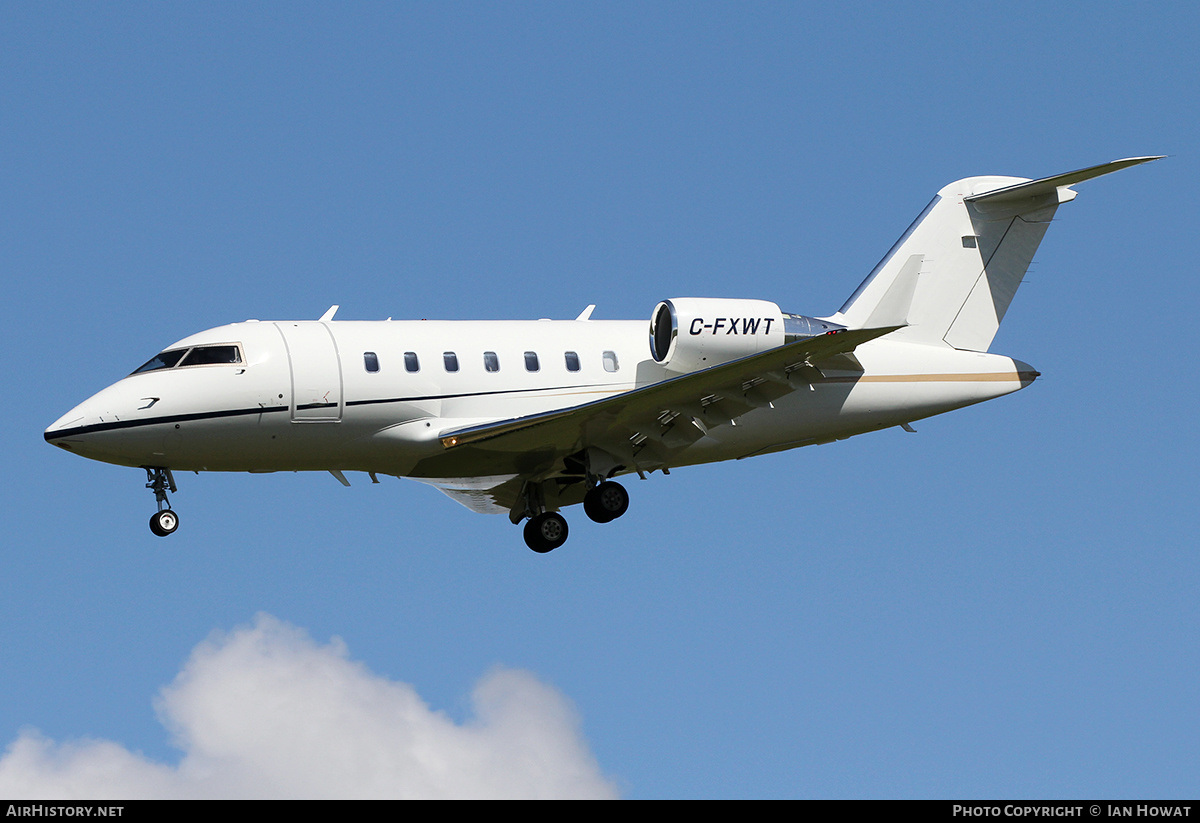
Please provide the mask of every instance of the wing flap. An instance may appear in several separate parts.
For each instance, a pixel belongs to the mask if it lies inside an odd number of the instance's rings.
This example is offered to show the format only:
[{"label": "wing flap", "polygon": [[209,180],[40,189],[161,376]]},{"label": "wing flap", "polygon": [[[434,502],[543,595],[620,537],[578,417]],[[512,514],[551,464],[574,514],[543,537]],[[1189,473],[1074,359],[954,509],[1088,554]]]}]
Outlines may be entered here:
[{"label": "wing flap", "polygon": [[508,513],[515,503],[519,495],[523,481],[515,474],[489,477],[435,478],[412,477],[413,479],[434,487],[456,502],[477,513],[490,514],[499,514]]}]

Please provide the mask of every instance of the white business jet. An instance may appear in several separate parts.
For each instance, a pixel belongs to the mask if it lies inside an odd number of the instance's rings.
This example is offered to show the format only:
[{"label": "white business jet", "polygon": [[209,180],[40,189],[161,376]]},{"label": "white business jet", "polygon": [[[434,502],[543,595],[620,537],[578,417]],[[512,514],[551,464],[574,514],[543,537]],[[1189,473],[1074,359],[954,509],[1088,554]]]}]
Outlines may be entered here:
[{"label": "white business jet", "polygon": [[788,313],[765,300],[684,298],[661,301],[645,321],[592,321],[592,305],[571,321],[334,321],[335,305],[317,321],[241,322],[188,336],[64,415],[44,432],[47,442],[84,457],[144,469],[159,508],[149,523],[154,535],[169,536],[180,522],[168,503],[176,471],[327,471],[346,486],[349,471],[407,477],[433,485],[474,511],[507,513],[534,552],[547,552],[564,544],[569,529],[560,509],[582,502],[589,519],[602,523],[621,517],[629,505],[628,493],[613,478],[752,456],[832,441],[910,422],[1017,391],[1039,376],[1028,364],[986,351],[1057,208],[1077,195],[1070,185],[1159,158],[1138,156],[1038,180],[992,176],[961,179],[942,189],[836,314],[821,318]]}]

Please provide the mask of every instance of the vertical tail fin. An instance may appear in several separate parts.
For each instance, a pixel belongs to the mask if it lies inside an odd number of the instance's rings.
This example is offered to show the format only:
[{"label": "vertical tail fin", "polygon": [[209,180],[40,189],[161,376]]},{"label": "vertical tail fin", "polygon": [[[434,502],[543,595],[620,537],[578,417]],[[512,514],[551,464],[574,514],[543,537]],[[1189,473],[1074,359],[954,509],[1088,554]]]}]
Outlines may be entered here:
[{"label": "vertical tail fin", "polygon": [[1037,180],[990,176],[965,178],[943,188],[832,319],[852,328],[903,325],[891,338],[976,351],[987,351],[1058,206],[1075,198],[1071,185],[1159,158],[1138,156]]}]

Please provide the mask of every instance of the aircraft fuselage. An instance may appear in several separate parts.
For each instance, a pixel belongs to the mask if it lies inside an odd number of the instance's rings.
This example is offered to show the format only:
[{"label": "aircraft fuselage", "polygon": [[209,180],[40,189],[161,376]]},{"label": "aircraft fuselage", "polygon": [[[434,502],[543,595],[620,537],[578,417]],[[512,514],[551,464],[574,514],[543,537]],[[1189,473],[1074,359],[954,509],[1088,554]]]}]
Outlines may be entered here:
[{"label": "aircraft fuselage", "polygon": [[[673,376],[648,354],[644,321],[343,321],[245,322],[219,327],[183,339],[166,350],[237,345],[241,362],[180,366],[131,374],[75,407],[46,430],[46,440],[81,456],[126,466],[154,466],[186,471],[355,471],[433,478],[480,472],[477,462],[465,467],[438,440],[442,432],[496,419],[516,418],[580,404],[661,382]],[[739,415],[732,425],[715,428],[673,456],[669,467],[719,461],[840,438],[897,425],[1010,393],[1034,380],[1031,367],[999,355],[876,340],[855,350],[864,371],[826,369],[805,388]]]}]

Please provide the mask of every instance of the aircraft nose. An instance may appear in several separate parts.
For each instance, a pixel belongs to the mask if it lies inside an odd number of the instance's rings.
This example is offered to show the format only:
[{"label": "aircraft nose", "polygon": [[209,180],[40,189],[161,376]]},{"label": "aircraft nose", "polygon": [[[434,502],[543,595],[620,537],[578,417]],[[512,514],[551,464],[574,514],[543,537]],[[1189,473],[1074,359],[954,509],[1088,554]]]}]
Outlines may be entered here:
[{"label": "aircraft nose", "polygon": [[75,407],[59,418],[44,431],[45,441],[69,451],[78,452],[88,431],[101,421],[100,414],[95,411],[93,400],[89,400]]},{"label": "aircraft nose", "polygon": [[143,378],[140,384],[131,386],[126,379],[107,387],[70,410],[45,430],[44,438],[49,443],[83,457],[113,464],[130,466],[159,465],[164,457],[164,429],[145,415],[145,410],[157,404],[161,397],[145,396],[158,389]]},{"label": "aircraft nose", "polygon": [[129,433],[122,422],[128,417],[127,409],[132,405],[123,381],[106,388],[74,407],[45,430],[44,439],[50,444],[84,457],[111,463],[126,465],[138,455],[131,454]]},{"label": "aircraft nose", "polygon": [[88,403],[85,401],[61,416],[44,431],[48,440],[55,434],[64,432],[80,426],[89,414]]}]

